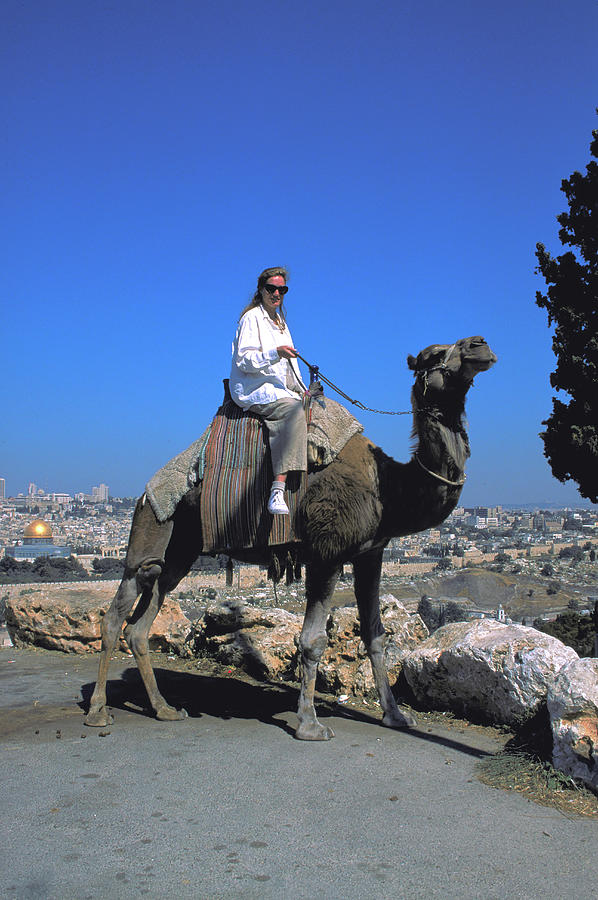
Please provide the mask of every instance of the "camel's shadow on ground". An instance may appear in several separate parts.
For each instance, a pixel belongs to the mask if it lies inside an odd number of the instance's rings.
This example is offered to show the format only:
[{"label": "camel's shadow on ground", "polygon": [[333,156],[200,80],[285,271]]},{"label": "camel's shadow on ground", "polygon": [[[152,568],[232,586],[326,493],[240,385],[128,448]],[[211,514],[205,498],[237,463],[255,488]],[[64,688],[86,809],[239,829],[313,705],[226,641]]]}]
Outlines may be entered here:
[{"label": "camel's shadow on ground", "polygon": [[[292,735],[294,731],[283,721],[274,716],[296,710],[298,691],[295,687],[283,684],[253,683],[239,679],[156,668],[154,672],[160,693],[177,709],[184,708],[190,718],[201,718],[204,714],[226,720],[238,718],[254,719],[276,726]],[[127,668],[120,678],[107,681],[107,705],[113,710],[120,709],[153,718],[154,714],[148,703],[147,695],[137,668]],[[82,685],[82,708],[87,710],[95,683]],[[333,713],[322,710],[322,715]]]},{"label": "camel's shadow on ground", "polygon": [[[190,718],[200,718],[205,715],[227,720],[236,719],[253,719],[275,727],[295,738],[294,727],[286,721],[286,714],[295,714],[299,695],[298,686],[282,683],[246,681],[242,679],[156,668],[154,672],[160,692],[173,707],[185,709]],[[132,667],[124,670],[120,678],[107,681],[107,705],[113,710],[122,710],[149,718],[154,718],[139,671]],[[320,696],[317,702],[318,717],[322,720],[332,718],[345,719],[382,729],[381,716],[363,712]],[[416,729],[404,729],[401,733],[481,758],[492,754],[462,741]],[[94,686],[93,682],[82,685],[81,708],[87,711]]]}]

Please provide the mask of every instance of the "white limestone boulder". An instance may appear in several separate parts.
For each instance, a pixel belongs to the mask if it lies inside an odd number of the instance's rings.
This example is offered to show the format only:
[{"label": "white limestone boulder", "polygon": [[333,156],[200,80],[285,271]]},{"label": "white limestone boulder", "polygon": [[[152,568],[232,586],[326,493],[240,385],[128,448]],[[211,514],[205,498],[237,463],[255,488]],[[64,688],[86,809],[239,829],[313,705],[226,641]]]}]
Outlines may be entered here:
[{"label": "white limestone boulder", "polygon": [[553,736],[553,764],[557,769],[574,778],[582,781],[598,792],[598,659],[583,658],[574,660],[562,668],[548,691],[547,702]]},{"label": "white limestone boulder", "polygon": [[529,718],[545,703],[549,686],[564,666],[578,659],[577,653],[557,639],[530,627],[503,624],[489,618],[472,622],[453,623],[440,628],[406,657],[403,663],[403,673],[417,700],[426,707],[452,711],[464,717],[479,718],[499,724],[516,724]]}]

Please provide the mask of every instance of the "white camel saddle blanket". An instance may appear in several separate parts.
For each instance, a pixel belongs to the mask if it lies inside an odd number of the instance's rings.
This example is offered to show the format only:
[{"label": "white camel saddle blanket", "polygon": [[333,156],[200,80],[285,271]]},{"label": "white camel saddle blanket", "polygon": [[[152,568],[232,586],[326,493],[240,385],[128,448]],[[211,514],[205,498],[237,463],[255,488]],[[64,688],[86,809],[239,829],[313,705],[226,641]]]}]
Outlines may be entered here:
[{"label": "white camel saddle blanket", "polygon": [[[230,401],[225,400],[214,420],[197,440],[155,473],[146,486],[145,493],[158,520],[165,521],[172,516],[181,498],[198,483],[202,483],[202,509],[214,508],[228,497],[223,509],[240,502],[246,506],[265,508],[272,479],[272,472],[265,428],[259,417],[243,411]],[[363,431],[363,426],[340,404],[322,394],[312,399],[308,413],[308,471],[324,468],[337,456],[351,437]],[[270,520],[286,520],[287,524],[294,519],[292,507],[290,517],[253,515],[254,522],[262,523],[249,530],[261,539]],[[295,509],[303,492],[288,479],[287,498]],[[256,544],[227,544],[228,550]],[[286,543],[276,532],[272,537],[279,543]],[[229,515],[225,514],[224,532],[228,530]],[[209,468],[211,487],[206,484]],[[222,529],[217,523],[214,531],[221,533]],[[226,477],[221,473],[227,470],[231,473]],[[253,502],[249,503],[249,494],[253,495]]]}]

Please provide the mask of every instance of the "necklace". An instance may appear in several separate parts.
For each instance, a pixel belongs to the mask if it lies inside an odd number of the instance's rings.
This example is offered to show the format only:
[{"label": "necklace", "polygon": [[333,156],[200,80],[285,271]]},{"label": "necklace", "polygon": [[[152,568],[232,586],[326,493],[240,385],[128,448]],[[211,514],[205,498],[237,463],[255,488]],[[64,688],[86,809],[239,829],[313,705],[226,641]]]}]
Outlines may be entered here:
[{"label": "necklace", "polygon": [[284,333],[286,325],[277,313],[275,320],[271,318],[271,320],[273,325],[276,326],[281,333]]}]

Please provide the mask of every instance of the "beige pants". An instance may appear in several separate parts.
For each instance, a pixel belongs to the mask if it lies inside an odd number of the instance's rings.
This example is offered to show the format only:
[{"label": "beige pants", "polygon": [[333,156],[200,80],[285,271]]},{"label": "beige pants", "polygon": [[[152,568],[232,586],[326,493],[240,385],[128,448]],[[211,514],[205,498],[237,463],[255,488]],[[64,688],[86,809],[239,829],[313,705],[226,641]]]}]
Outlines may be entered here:
[{"label": "beige pants", "polygon": [[254,404],[249,410],[260,416],[264,421],[268,431],[273,471],[273,475],[280,475],[292,471],[307,471],[307,426],[305,413],[301,399],[283,398],[267,404]]}]

